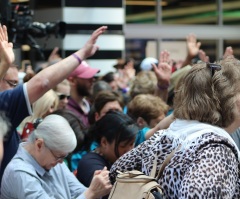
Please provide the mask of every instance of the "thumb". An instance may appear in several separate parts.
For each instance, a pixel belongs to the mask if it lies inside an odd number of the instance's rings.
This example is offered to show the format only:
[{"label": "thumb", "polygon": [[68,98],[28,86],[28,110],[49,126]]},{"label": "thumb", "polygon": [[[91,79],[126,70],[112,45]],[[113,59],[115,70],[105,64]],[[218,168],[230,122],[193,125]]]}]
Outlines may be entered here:
[{"label": "thumb", "polygon": [[105,165],[102,171],[106,171],[107,169],[107,167]]},{"label": "thumb", "polygon": [[197,42],[197,47],[200,48],[201,44],[201,42]]},{"label": "thumb", "polygon": [[153,63],[151,64],[155,73],[157,72],[157,66]]}]

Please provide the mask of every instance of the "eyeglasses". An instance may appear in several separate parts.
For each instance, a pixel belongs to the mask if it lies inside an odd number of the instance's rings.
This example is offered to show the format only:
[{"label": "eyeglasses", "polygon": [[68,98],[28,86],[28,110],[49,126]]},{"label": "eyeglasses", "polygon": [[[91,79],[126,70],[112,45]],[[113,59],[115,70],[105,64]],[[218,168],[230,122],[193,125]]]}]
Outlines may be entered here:
[{"label": "eyeglasses", "polygon": [[68,154],[64,156],[60,156],[60,157],[55,155],[52,151],[53,150],[51,150],[46,146],[48,149],[52,154],[55,159],[56,163],[57,162],[64,160],[68,155]]},{"label": "eyeglasses", "polygon": [[211,73],[212,77],[213,77],[216,70],[219,71],[221,70],[221,65],[216,64],[212,63],[207,63],[207,68],[208,66],[211,70]]},{"label": "eyeglasses", "polygon": [[60,101],[61,100],[66,99],[66,98],[69,99],[70,97],[70,95],[63,94],[60,92],[55,91],[55,92],[57,95]]},{"label": "eyeglasses", "polygon": [[66,98],[69,99],[70,97],[70,95],[68,95],[60,94],[59,96],[58,94],[59,100],[62,100]]},{"label": "eyeglasses", "polygon": [[18,81],[12,80],[8,80],[4,78],[2,79],[7,82],[7,83],[10,87],[14,88],[18,85]]}]

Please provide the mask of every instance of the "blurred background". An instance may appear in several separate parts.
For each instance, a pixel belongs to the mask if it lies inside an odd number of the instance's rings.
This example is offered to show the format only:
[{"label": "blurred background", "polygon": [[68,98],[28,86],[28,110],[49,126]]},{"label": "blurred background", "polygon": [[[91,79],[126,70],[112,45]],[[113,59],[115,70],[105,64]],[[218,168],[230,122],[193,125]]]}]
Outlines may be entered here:
[{"label": "blurred background", "polygon": [[210,57],[210,61],[214,61],[222,56],[227,46],[233,46],[234,54],[239,59],[240,49],[240,38],[239,34],[240,26],[240,0],[234,0],[130,0],[56,0],[52,1],[46,0],[11,0],[13,1],[0,0],[1,17],[1,21],[5,21],[11,29],[11,37],[15,42],[15,49],[17,56],[17,62],[24,60],[30,60],[33,66],[37,63],[46,59],[54,47],[58,46],[63,57],[69,55],[79,48],[89,37],[93,30],[102,25],[108,25],[108,31],[99,39],[98,44],[101,48],[93,57],[88,60],[93,67],[101,68],[101,73],[104,74],[109,71],[116,70],[112,67],[117,63],[117,59],[122,58],[126,59],[133,58],[135,61],[135,67],[138,68],[141,61],[146,57],[158,57],[159,52],[164,49],[169,50],[173,58],[180,61],[184,59],[186,55],[186,36],[190,33],[194,33],[202,44],[201,47],[206,53]]}]

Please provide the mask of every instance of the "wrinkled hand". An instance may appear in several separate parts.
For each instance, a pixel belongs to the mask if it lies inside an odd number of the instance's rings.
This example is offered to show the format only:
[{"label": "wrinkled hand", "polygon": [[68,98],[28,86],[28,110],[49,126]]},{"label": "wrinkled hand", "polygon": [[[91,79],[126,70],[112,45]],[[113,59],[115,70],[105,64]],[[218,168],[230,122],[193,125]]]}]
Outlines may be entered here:
[{"label": "wrinkled hand", "polygon": [[224,59],[229,56],[232,57],[234,57],[233,52],[233,50],[231,46],[227,47],[226,47],[223,57]]},{"label": "wrinkled hand", "polygon": [[83,60],[86,59],[91,56],[95,54],[95,53],[98,49],[98,46],[96,45],[95,44],[99,36],[104,33],[107,29],[107,26],[103,26],[99,28],[93,32],[90,38],[86,43],[82,49],[80,49],[80,51],[82,55],[81,57]]},{"label": "wrinkled hand", "polygon": [[172,60],[170,60],[170,55],[168,51],[165,50],[160,53],[160,54],[158,66],[157,67],[154,63],[153,65],[152,63],[153,69],[158,80],[158,84],[161,85],[168,85],[170,83],[170,79],[172,72],[172,68],[171,64]]},{"label": "wrinkled hand", "polygon": [[201,61],[206,62],[206,63],[209,62],[209,56],[206,55],[205,51],[204,51],[200,49],[198,54]]},{"label": "wrinkled hand", "polygon": [[60,61],[61,59],[62,61],[62,58],[59,54],[59,52],[58,54],[59,48],[57,47],[55,47],[48,58],[48,62],[49,64]]},{"label": "wrinkled hand", "polygon": [[186,38],[187,43],[188,57],[190,58],[194,58],[199,52],[199,51],[201,44],[202,43],[198,42],[197,41],[196,35],[195,35],[192,33],[190,33]]},{"label": "wrinkled hand", "polygon": [[0,56],[1,64],[5,64],[9,66],[11,64],[14,62],[15,58],[13,50],[13,44],[10,42],[8,42],[8,38],[7,29],[5,25],[1,26],[0,24]]},{"label": "wrinkled hand", "polygon": [[101,198],[101,197],[106,195],[110,193],[112,186],[109,180],[109,172],[105,166],[103,170],[99,170],[95,171],[94,176],[88,189],[85,194],[86,198],[88,199],[92,199]]}]

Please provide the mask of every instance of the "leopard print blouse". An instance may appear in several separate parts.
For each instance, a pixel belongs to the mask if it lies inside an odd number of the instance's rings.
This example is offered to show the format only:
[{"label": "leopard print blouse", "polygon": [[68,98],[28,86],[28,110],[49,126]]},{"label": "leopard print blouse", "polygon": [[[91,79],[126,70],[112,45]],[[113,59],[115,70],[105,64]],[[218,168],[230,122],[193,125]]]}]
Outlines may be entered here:
[{"label": "leopard print blouse", "polygon": [[[240,198],[240,192],[239,163],[237,159],[237,151],[227,139],[211,133],[207,133],[201,136],[194,148],[194,150],[190,150],[183,152],[178,150],[164,170],[163,174],[158,181],[163,189],[165,197],[171,199],[183,199],[199,198],[203,199],[208,198]],[[166,136],[161,135],[163,131],[158,131],[151,138],[119,158],[113,165],[110,171],[110,179],[112,183],[114,183],[118,170],[123,172],[129,170],[137,170],[141,171],[147,175],[150,175],[155,157],[157,156],[157,163],[158,161],[157,171],[159,170],[161,165],[165,159],[171,152],[174,149],[172,144],[173,140]]]}]

